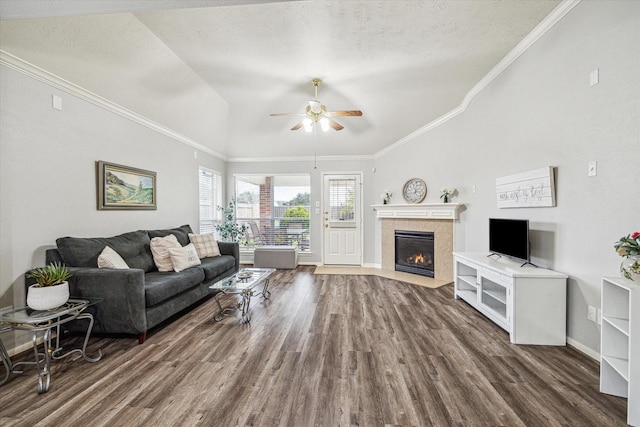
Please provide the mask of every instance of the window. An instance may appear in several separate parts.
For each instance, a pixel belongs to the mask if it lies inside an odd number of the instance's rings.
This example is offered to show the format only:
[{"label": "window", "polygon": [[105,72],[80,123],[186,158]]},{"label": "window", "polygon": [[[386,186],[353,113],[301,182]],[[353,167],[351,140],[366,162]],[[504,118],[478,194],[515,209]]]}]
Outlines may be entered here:
[{"label": "window", "polygon": [[280,245],[297,246],[300,251],[310,251],[309,223],[310,219],[310,175],[235,175],[236,193],[236,220],[247,225],[247,232],[244,244],[247,249],[252,249],[258,246],[267,245]]},{"label": "window", "polygon": [[355,221],[355,202],[356,182],[356,178],[350,178],[346,179],[334,179],[330,180],[328,189],[329,193],[329,219],[331,222],[352,223]]},{"label": "window", "polygon": [[199,171],[199,214],[200,224],[199,233],[214,233],[216,222],[220,220],[220,213],[217,209],[217,206],[221,205],[221,177],[220,173],[214,171],[200,166]]}]

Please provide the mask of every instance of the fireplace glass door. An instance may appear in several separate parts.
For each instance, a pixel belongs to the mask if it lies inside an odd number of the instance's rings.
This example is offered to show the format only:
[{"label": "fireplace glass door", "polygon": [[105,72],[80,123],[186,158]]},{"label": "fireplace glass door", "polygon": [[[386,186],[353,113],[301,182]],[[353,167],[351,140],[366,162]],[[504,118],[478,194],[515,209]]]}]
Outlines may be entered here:
[{"label": "fireplace glass door", "polygon": [[424,232],[397,230],[395,232],[395,270],[405,272],[422,275],[429,277],[434,277],[434,267],[435,263],[434,256],[434,234],[431,232]]}]

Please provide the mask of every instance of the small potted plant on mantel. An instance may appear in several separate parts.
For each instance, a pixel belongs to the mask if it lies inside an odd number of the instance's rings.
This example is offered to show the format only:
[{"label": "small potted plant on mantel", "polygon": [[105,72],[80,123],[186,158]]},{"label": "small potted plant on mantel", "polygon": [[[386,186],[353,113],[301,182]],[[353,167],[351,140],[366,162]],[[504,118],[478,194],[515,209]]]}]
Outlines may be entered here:
[{"label": "small potted plant on mantel", "polygon": [[71,275],[67,267],[61,263],[53,263],[41,268],[37,268],[30,271],[26,276],[32,278],[37,282],[29,287],[27,294],[27,305],[34,310],[48,310],[59,307],[67,302],[69,298],[69,285],[67,280]]}]

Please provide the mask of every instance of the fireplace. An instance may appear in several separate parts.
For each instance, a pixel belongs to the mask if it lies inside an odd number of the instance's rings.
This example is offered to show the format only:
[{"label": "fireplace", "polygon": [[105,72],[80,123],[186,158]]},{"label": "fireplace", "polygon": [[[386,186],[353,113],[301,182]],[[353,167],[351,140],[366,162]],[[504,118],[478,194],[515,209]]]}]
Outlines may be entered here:
[{"label": "fireplace", "polygon": [[434,257],[434,233],[430,232],[399,230],[395,230],[395,270],[405,272],[421,275],[433,278],[435,262]]}]

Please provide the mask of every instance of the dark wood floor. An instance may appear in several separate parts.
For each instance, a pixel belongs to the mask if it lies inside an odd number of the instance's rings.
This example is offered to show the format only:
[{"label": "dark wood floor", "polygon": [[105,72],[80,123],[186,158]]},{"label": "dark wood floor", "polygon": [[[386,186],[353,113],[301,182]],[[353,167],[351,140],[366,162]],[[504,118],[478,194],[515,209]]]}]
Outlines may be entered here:
[{"label": "dark wood floor", "polygon": [[[435,290],[376,277],[313,275],[312,267],[301,267],[294,271],[278,271],[272,279],[272,300],[255,300],[251,326],[240,324],[236,313],[217,324],[212,319],[216,304],[210,299],[150,334],[144,345],[137,345],[136,338],[91,338],[90,354],[102,347],[104,357],[99,363],[57,361],[53,364],[50,391],[38,396],[33,368],[0,387],[0,425],[129,426],[321,425],[510,426],[623,426],[626,418],[626,400],[598,393],[598,363],[570,347],[519,346],[509,344],[508,335],[462,302],[454,300],[451,284]],[[65,337],[67,344],[80,340],[76,337]]]}]

